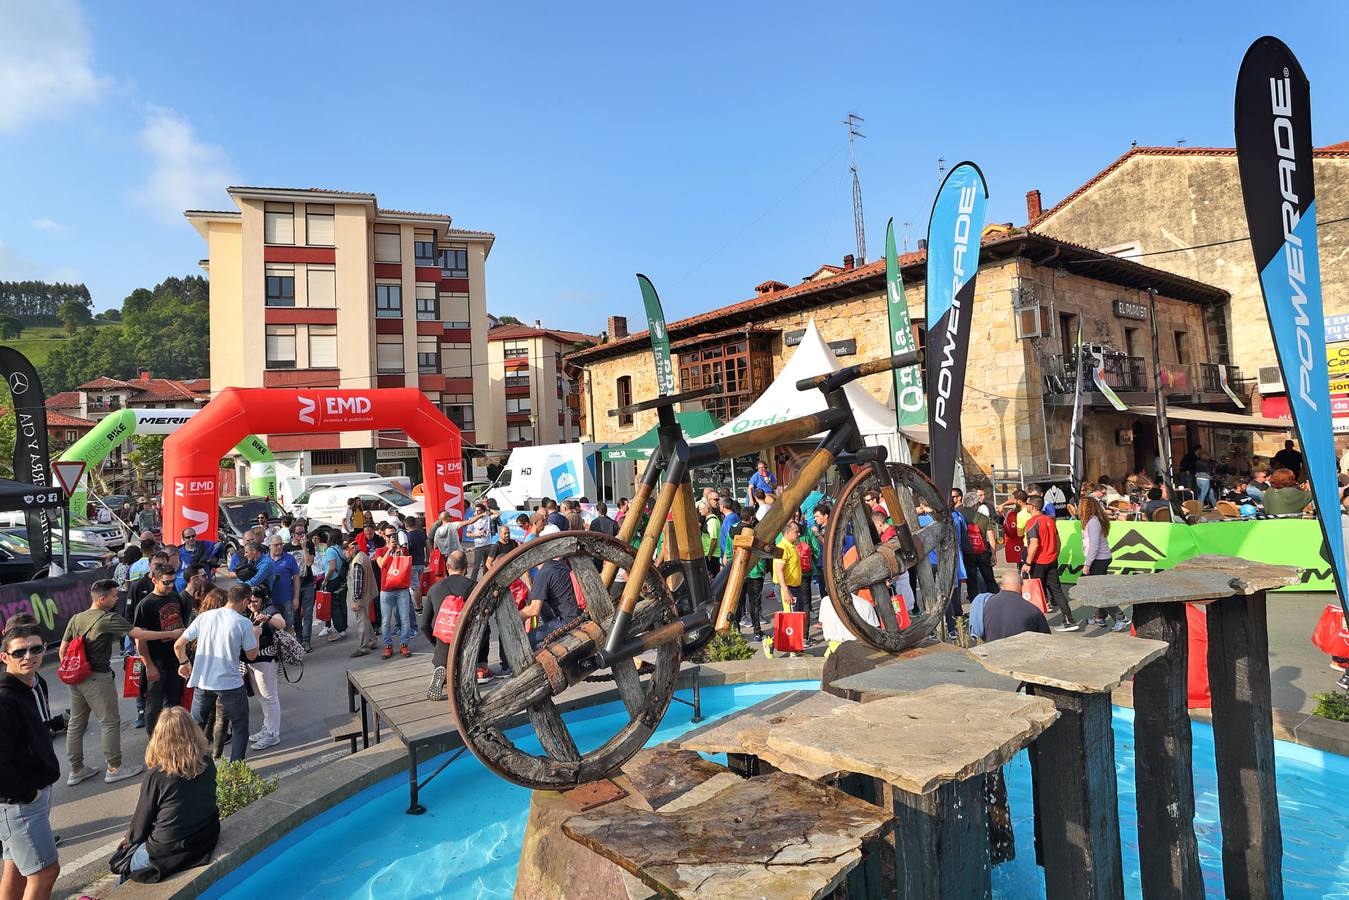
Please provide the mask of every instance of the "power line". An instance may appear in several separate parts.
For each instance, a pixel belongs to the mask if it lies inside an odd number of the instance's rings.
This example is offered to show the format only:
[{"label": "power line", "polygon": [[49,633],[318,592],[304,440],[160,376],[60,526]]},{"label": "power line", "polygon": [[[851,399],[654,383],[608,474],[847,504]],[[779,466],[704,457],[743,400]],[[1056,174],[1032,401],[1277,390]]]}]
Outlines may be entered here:
[{"label": "power line", "polygon": [[[1108,258],[1132,260],[1140,258],[1177,253],[1250,241],[1250,235],[1190,246],[1133,254],[1126,256],[1115,256],[1107,255]],[[1316,224],[1320,227],[1349,221],[1349,216],[1326,220],[1318,220]],[[1072,265],[1104,262],[1104,259],[1088,259],[1082,260],[1064,261],[1063,265]]]}]

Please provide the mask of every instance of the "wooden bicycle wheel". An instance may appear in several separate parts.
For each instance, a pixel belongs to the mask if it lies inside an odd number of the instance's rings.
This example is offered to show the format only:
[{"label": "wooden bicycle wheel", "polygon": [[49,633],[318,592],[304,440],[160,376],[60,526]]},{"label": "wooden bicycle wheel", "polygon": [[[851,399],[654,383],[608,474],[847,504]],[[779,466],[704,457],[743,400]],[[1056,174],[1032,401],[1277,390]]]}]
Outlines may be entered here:
[{"label": "wooden bicycle wheel", "polygon": [[[582,753],[569,731],[553,698],[592,672],[594,648],[602,646],[612,622],[620,582],[606,591],[600,574],[606,561],[626,572],[634,562],[632,549],[615,539],[591,532],[563,532],[525,544],[505,556],[476,588],[461,613],[449,660],[451,714],[467,747],[486,766],[508,780],[529,788],[563,790],[608,776],[640,750],[660,722],[673,695],[681,657],[678,637],[655,648],[654,672],[641,677],[632,660],[624,660],[610,671],[630,721],[596,749]],[[587,605],[581,617],[554,632],[536,654],[533,650],[508,587],[526,571],[554,560],[566,561]],[[632,635],[643,633],[676,620],[675,602],[659,577],[653,574],[646,579],[632,621]],[[507,679],[486,685],[476,683],[477,651],[491,621],[512,674]],[[503,732],[523,721],[530,723],[544,753],[538,756],[519,747]]]},{"label": "wooden bicycle wheel", "polygon": [[[897,537],[881,543],[863,497],[872,490],[880,494],[884,486],[873,468],[867,468],[848,481],[837,493],[825,538],[824,571],[833,607],[844,624],[857,638],[874,647],[891,652],[907,650],[928,638],[941,620],[955,581],[957,542],[947,505],[933,483],[919,470],[908,465],[890,464],[886,469],[898,497],[899,509],[890,511],[894,523],[908,522],[916,553],[907,559]],[[919,611],[906,628],[901,628],[892,601],[892,581],[903,572],[908,573]],[[851,599],[864,590],[869,591],[881,627],[866,621]],[[920,500],[935,514],[932,523],[919,527],[916,508]],[[852,535],[859,558],[845,566],[845,538]],[[930,564],[928,553],[937,551],[937,565]]]}]

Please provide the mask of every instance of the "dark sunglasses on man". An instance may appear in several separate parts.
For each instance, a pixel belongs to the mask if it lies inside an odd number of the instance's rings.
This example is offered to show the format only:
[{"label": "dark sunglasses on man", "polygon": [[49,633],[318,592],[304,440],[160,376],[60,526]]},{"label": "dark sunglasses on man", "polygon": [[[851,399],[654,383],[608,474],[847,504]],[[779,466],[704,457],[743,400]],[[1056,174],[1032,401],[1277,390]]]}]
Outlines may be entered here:
[{"label": "dark sunglasses on man", "polygon": [[45,644],[39,643],[37,644],[18,647],[5,651],[8,655],[17,659],[22,659],[31,656],[37,656],[42,655],[45,651]]}]

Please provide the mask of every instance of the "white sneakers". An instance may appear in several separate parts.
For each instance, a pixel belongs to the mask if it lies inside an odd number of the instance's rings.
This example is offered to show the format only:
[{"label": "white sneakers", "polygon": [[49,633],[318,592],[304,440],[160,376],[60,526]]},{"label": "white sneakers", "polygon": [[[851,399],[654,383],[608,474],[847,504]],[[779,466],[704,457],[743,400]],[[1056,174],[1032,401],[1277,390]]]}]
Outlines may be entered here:
[{"label": "white sneakers", "polygon": [[134,765],[124,764],[116,769],[108,769],[105,773],[104,779],[105,783],[112,784],[138,776],[144,771],[144,766],[139,764]]},{"label": "white sneakers", "polygon": [[68,786],[75,786],[99,774],[100,771],[86,766],[77,771],[72,771],[69,775],[66,782]]},{"label": "white sneakers", "polygon": [[256,740],[252,739],[252,749],[256,751],[264,750],[277,745],[280,743],[280,736],[262,733]]},{"label": "white sneakers", "polygon": [[321,637],[319,638],[327,636],[330,632],[330,629],[325,623],[315,637]]}]

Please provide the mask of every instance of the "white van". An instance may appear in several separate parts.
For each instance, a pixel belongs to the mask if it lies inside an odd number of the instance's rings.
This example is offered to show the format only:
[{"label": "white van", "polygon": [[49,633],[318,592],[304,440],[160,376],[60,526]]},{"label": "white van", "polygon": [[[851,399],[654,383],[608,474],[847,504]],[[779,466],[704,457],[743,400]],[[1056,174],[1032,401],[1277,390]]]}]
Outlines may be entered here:
[{"label": "white van", "polygon": [[375,481],[393,483],[399,485],[404,493],[410,493],[412,485],[409,478],[387,476],[369,472],[345,472],[339,473],[284,477],[278,477],[278,496],[283,505],[289,507],[301,502],[299,498],[313,488],[326,486],[333,487],[368,481]]},{"label": "white van", "polygon": [[[115,524],[98,524],[81,515],[71,513],[70,522],[70,532],[71,540],[114,551],[121,551],[126,546],[126,535],[122,528]],[[26,527],[26,513],[22,511],[0,511],[0,528]],[[58,510],[51,510],[50,520],[54,534],[59,536],[62,530]]]},{"label": "white van", "polygon": [[390,482],[369,480],[357,483],[332,487],[322,486],[311,489],[298,497],[292,507],[293,515],[309,519],[311,529],[321,524],[338,528],[342,526],[349,500],[354,497],[360,499],[364,510],[378,522],[390,521],[392,511],[407,516],[424,515],[424,500],[413,498]]},{"label": "white van", "polygon": [[568,443],[515,448],[511,452],[506,465],[485,497],[496,501],[500,509],[528,509],[541,498],[548,497],[558,500],[585,497],[593,501],[598,497],[595,472],[597,453],[606,444],[589,442]]}]

